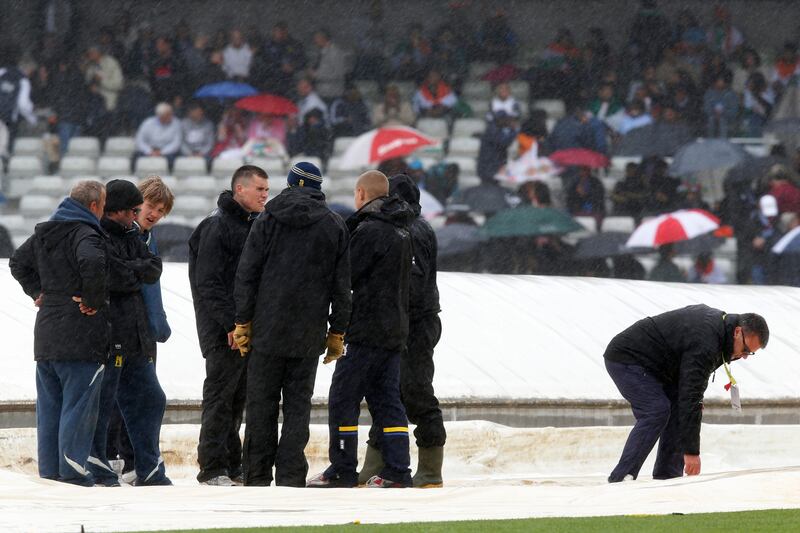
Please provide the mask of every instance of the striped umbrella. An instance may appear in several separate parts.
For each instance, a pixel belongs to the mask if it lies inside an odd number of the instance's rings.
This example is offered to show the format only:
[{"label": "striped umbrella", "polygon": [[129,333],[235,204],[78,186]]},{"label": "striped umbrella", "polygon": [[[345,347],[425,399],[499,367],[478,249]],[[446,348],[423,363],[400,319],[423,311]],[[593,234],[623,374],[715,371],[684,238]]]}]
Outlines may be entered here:
[{"label": "striped umbrella", "polygon": [[683,241],[714,231],[720,226],[720,220],[712,214],[702,209],[686,209],[660,215],[645,221],[638,226],[631,235],[626,244],[628,248],[647,247],[654,248],[666,244]]}]

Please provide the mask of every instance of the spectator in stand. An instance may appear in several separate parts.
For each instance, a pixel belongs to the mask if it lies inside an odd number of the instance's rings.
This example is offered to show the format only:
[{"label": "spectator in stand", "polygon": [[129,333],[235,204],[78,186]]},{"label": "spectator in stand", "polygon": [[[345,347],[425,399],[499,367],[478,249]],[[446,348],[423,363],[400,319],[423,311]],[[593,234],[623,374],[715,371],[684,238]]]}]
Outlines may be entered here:
[{"label": "spectator in stand", "polygon": [[387,73],[386,55],[388,31],[384,19],[383,4],[378,1],[370,3],[366,13],[356,26],[358,33],[356,40],[356,63],[353,74],[353,79],[374,80],[382,84]]},{"label": "spectator in stand", "polygon": [[[660,83],[657,76],[657,68],[653,65],[647,65],[642,71],[641,78],[631,82],[626,100],[627,102],[631,102],[637,99],[643,99],[644,95],[640,91],[643,89],[648,89],[647,94],[649,94],[649,88],[652,83],[656,84],[660,87]],[[658,91],[661,92],[661,87]]]},{"label": "spectator in stand", "polygon": [[753,73],[748,81],[746,89],[743,96],[742,106],[744,111],[743,122],[744,134],[748,137],[761,137],[765,126],[769,118],[775,103],[775,97],[774,93],[767,83],[766,79],[762,73],[757,71]]},{"label": "spectator in stand", "polygon": [[490,111],[486,119],[490,121],[494,114],[500,111],[504,111],[508,115],[517,118],[521,116],[521,108],[519,103],[512,94],[509,83],[500,83],[495,87],[494,96],[490,104]]},{"label": "spectator in stand", "polygon": [[209,37],[204,34],[198,34],[193,41],[192,46],[185,48],[182,52],[181,56],[186,67],[186,72],[194,86],[194,88],[198,88],[204,84],[204,75],[209,65]]},{"label": "spectator in stand", "polygon": [[155,47],[156,53],[149,64],[150,84],[155,99],[159,101],[172,101],[177,95],[183,95],[186,89],[185,85],[186,79],[186,70],[181,58],[175,54],[171,40],[163,35],[155,40]]},{"label": "spectator in stand", "polygon": [[208,61],[197,82],[197,87],[208,84],[220,82],[226,80],[227,76],[224,67],[224,59],[223,52],[219,50],[212,50],[209,55]]},{"label": "spectator in stand", "polygon": [[589,216],[595,218],[597,229],[601,227],[602,220],[605,215],[605,192],[603,184],[592,172],[592,170],[588,167],[583,166],[578,168],[578,175],[572,182],[566,191],[566,203],[567,211],[574,216]]},{"label": "spectator in stand", "polygon": [[751,283],[761,285],[765,284],[769,281],[770,255],[770,250],[782,236],[778,223],[779,219],[779,212],[777,200],[773,195],[762,195],[758,202],[758,208],[752,212],[748,229],[744,233],[750,240],[745,244],[750,250],[752,268],[750,278]]},{"label": "spectator in stand", "polygon": [[396,85],[391,84],[386,87],[383,102],[375,104],[373,111],[373,123],[377,127],[396,125],[412,126],[416,120],[416,116],[410,103],[402,99],[399,89]]},{"label": "spectator in stand", "polygon": [[672,33],[668,19],[658,8],[657,0],[641,0],[639,9],[629,31],[628,44],[631,54],[641,66],[652,64],[658,64],[664,49],[670,44]]},{"label": "spectator in stand", "polygon": [[485,183],[493,183],[497,172],[507,161],[508,148],[516,138],[518,129],[517,119],[500,110],[489,123],[482,137],[477,164],[478,177]]},{"label": "spectator in stand", "polygon": [[481,53],[482,59],[495,62],[501,64],[509,63],[516,54],[518,45],[518,39],[514,31],[512,30],[507,17],[505,11],[501,9],[497,9],[493,15],[485,20],[479,32],[478,42],[478,46]]},{"label": "spectator in stand", "polygon": [[86,53],[85,80],[86,84],[94,82],[98,84],[99,91],[105,101],[106,111],[113,112],[116,108],[117,100],[124,84],[124,79],[121,68],[117,60],[109,54],[103,53],[100,45],[93,45],[88,48]]},{"label": "spectator in stand", "polygon": [[305,50],[302,44],[290,35],[287,22],[279,21],[272,27],[270,39],[260,49],[255,52],[251,74],[251,81],[258,87],[262,88],[267,92],[287,97],[291,97],[294,90],[294,76],[305,68],[306,64]]},{"label": "spectator in stand", "polygon": [[458,101],[457,97],[450,87],[443,80],[440,73],[437,69],[431,69],[414,95],[413,100],[414,111],[421,117],[443,117],[449,114]]},{"label": "spectator in stand", "polygon": [[229,43],[223,51],[223,68],[229,78],[242,81],[246,80],[249,76],[253,52],[249,44],[245,42],[242,32],[238,29],[234,29],[230,33]]},{"label": "spectator in stand", "polygon": [[779,213],[795,213],[800,214],[800,188],[793,182],[791,172],[783,165],[777,164],[772,167],[767,176],[769,187],[769,194],[775,197],[778,207]]},{"label": "spectator in stand", "polygon": [[314,66],[310,71],[310,75],[315,81],[315,85],[320,97],[329,104],[344,93],[345,87],[345,81],[352,68],[352,63],[350,54],[333,41],[329,29],[318,29],[313,36],[313,41],[318,50],[318,54]]},{"label": "spectator in stand", "polygon": [[248,125],[247,120],[243,111],[235,107],[231,107],[224,112],[217,129],[217,141],[212,153],[212,158],[227,150],[241,148],[247,141],[247,131]]},{"label": "spectator in stand", "polygon": [[179,153],[181,148],[182,137],[181,124],[174,116],[172,106],[163,102],[157,105],[155,109],[155,115],[142,122],[136,134],[136,151],[134,155],[134,161],[140,156],[161,156],[167,158],[170,167]]},{"label": "spectator in stand", "polygon": [[686,282],[686,276],[674,262],[675,253],[673,244],[666,244],[658,247],[659,259],[657,263],[649,273],[648,280],[652,281],[671,282]]},{"label": "spectator in stand", "polygon": [[313,109],[318,109],[322,112],[325,122],[328,123],[328,108],[326,104],[315,90],[313,82],[310,78],[304,77],[297,82],[297,89],[298,99],[297,103],[298,111],[298,121],[302,123],[306,114]]},{"label": "spectator in stand", "polygon": [[528,181],[520,186],[517,194],[521,201],[520,206],[545,207],[552,207],[552,198],[550,188],[545,182],[539,181]]},{"label": "spectator in stand", "polygon": [[678,208],[679,198],[678,191],[681,181],[668,175],[668,165],[666,161],[657,157],[643,159],[642,166],[643,170],[646,174],[646,179],[649,184],[650,193],[649,200],[646,210],[646,215],[656,215],[673,211]]},{"label": "spectator in stand", "polygon": [[616,215],[633,217],[637,224],[641,220],[643,212],[647,204],[650,195],[649,186],[638,164],[631,162],[626,165],[624,178],[615,184],[611,197],[613,204],[613,210]]},{"label": "spectator in stand", "polygon": [[269,114],[264,114],[258,113],[250,121],[247,132],[248,139],[256,142],[273,140],[280,142],[285,148],[287,139],[287,121],[285,118]]},{"label": "spectator in stand", "polygon": [[548,144],[553,151],[570,148],[585,148],[605,153],[607,149],[605,137],[606,129],[602,122],[592,117],[583,107],[576,105],[571,109],[569,113],[556,123],[548,139]]},{"label": "spectator in stand", "polygon": [[726,274],[715,261],[711,252],[707,251],[699,254],[696,258],[694,264],[688,273],[688,282],[693,283],[716,284],[725,284],[729,282]]},{"label": "spectator in stand", "polygon": [[693,92],[687,85],[679,84],[674,89],[672,96],[673,97],[672,106],[681,118],[689,127],[691,132],[697,136],[704,127],[700,101]]},{"label": "spectator in stand", "polygon": [[330,121],[333,128],[333,133],[334,137],[345,136],[357,136],[371,129],[372,124],[369,109],[363,99],[357,87],[351,85],[342,97],[336,99],[331,106],[330,111]]},{"label": "spectator in stand", "polygon": [[588,109],[596,119],[603,121],[619,112],[623,110],[622,103],[616,97],[614,93],[614,85],[607,83],[603,83],[598,87],[596,98],[588,105]]},{"label": "spectator in stand", "polygon": [[442,74],[446,82],[458,90],[468,75],[469,69],[469,57],[465,48],[462,47],[454,32],[451,28],[444,26],[437,33],[433,43],[432,63],[438,65],[442,70]]},{"label": "spectator in stand", "polygon": [[646,112],[644,103],[640,100],[634,100],[628,104],[617,129],[619,134],[624,135],[632,130],[652,124],[653,122],[652,116]]},{"label": "spectator in stand", "polygon": [[626,254],[626,255],[617,256],[612,258],[612,263],[611,278],[616,279],[644,280],[646,276],[646,272],[644,267],[639,261],[635,259],[633,255]]},{"label": "spectator in stand", "polygon": [[54,115],[50,116],[50,121],[56,124],[59,141],[60,153],[62,157],[67,152],[71,138],[80,134],[86,113],[86,105],[88,97],[88,91],[83,76],[77,66],[71,59],[64,57],[58,63],[57,71],[52,74],[52,83],[57,90],[53,95],[52,107]]},{"label": "spectator in stand", "polygon": [[741,31],[732,24],[731,16],[729,10],[725,7],[721,5],[717,5],[715,9],[713,26],[709,29],[707,38],[710,49],[721,54],[726,58],[730,58],[735,57],[742,47],[745,41]]},{"label": "spectator in stand", "polygon": [[323,161],[327,161],[331,154],[332,150],[332,139],[331,132],[324,122],[324,117],[319,109],[313,109],[305,115],[303,124],[288,134],[288,151],[291,156],[302,154],[319,158]]},{"label": "spectator in stand", "polygon": [[717,76],[712,85],[705,93],[703,109],[707,119],[707,125],[706,132],[708,137],[719,137],[726,138],[735,132],[737,119],[739,111],[739,99],[729,86],[732,76],[728,71]]},{"label": "spectator in stand", "polygon": [[761,73],[767,80],[769,76],[769,71],[762,65],[760,56],[753,48],[744,48],[741,53],[741,61],[734,67],[733,74],[732,89],[738,94],[743,94],[747,88],[747,84],[753,74],[757,73]]},{"label": "spectator in stand", "polygon": [[183,141],[181,147],[181,154],[185,156],[194,156],[208,158],[215,143],[215,135],[214,126],[211,121],[206,118],[204,108],[197,102],[191,102],[188,107],[188,112],[186,117],[181,121],[182,135]]},{"label": "spectator in stand", "polygon": [[422,24],[417,23],[413,23],[409,25],[407,38],[399,42],[392,55],[390,61],[392,70],[393,78],[405,80],[412,80],[416,81],[422,78],[428,66],[432,51],[431,43],[424,37]]},{"label": "spectator in stand", "polygon": [[121,65],[126,78],[132,79],[148,75],[148,66],[155,55],[155,34],[152,26],[148,21],[144,21],[139,26],[138,31],[134,31],[131,35],[136,35],[135,39],[131,44],[124,61]]},{"label": "spectator in stand", "polygon": [[798,55],[798,47],[796,42],[786,42],[780,55],[776,61],[773,67],[770,80],[777,94],[781,94],[787,85],[795,79],[800,72],[800,55]]},{"label": "spectator in stand", "polygon": [[692,11],[688,9],[682,9],[677,16],[675,27],[673,33],[673,39],[679,50],[701,48],[705,46],[707,38],[707,33],[703,27],[698,22],[696,17]]},{"label": "spectator in stand", "polygon": [[125,44],[119,39],[118,39],[114,29],[110,26],[104,26],[99,29],[97,43],[103,53],[111,56],[118,62],[124,59],[126,52]]},{"label": "spectator in stand", "polygon": [[9,152],[13,151],[14,140],[18,130],[18,122],[21,115],[30,124],[36,124],[36,117],[33,104],[30,98],[31,88],[31,83],[24,73],[16,66],[19,61],[19,49],[16,44],[7,43],[0,46],[0,120],[8,129],[9,142],[8,147]]}]

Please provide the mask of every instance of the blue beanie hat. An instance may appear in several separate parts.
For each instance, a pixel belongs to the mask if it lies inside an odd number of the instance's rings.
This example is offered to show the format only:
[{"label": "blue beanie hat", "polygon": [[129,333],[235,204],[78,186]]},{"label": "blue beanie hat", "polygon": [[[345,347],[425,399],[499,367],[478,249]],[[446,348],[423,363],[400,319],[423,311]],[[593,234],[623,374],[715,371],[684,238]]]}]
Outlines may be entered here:
[{"label": "blue beanie hat", "polygon": [[309,162],[298,162],[292,166],[287,178],[287,182],[290,187],[310,187],[321,191],[322,177],[321,172],[317,166]]}]

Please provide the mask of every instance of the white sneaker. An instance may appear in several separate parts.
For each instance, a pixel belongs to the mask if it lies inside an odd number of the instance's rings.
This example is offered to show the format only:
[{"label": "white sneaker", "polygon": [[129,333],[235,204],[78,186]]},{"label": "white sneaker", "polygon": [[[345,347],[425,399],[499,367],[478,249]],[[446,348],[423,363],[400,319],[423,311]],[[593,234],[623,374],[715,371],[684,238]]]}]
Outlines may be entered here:
[{"label": "white sneaker", "polygon": [[135,470],[130,471],[119,476],[120,482],[129,485],[133,485],[137,478]]},{"label": "white sneaker", "polygon": [[234,482],[226,475],[219,475],[221,476],[216,476],[209,479],[201,483],[202,485],[215,486],[234,486]]},{"label": "white sneaker", "polygon": [[634,481],[634,478],[632,474],[628,474],[623,478],[623,482],[628,481]]},{"label": "white sneaker", "polygon": [[115,459],[113,460],[109,460],[109,464],[114,472],[118,475],[121,475],[124,468],[125,463],[125,459]]}]

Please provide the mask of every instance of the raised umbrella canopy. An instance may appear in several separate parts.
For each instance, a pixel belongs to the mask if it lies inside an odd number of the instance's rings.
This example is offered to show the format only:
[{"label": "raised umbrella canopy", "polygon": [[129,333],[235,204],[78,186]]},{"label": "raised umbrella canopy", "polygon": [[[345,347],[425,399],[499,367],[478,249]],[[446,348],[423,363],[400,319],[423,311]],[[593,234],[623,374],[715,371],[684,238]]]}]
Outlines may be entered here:
[{"label": "raised umbrella canopy", "polygon": [[235,107],[244,110],[262,114],[266,114],[282,116],[296,114],[299,110],[292,101],[280,96],[268,94],[259,94],[240,99],[235,103]]},{"label": "raised umbrella canopy", "polygon": [[645,247],[654,248],[667,244],[688,240],[713,231],[719,228],[720,222],[716,216],[702,209],[686,209],[660,215],[641,223],[634,231],[626,243],[629,248]]},{"label": "raised umbrella canopy", "polygon": [[438,144],[438,140],[430,137],[413,128],[402,126],[391,126],[371,130],[357,137],[348,147],[340,158],[340,169],[360,169],[387,160],[404,157],[412,153],[421,147]]}]

